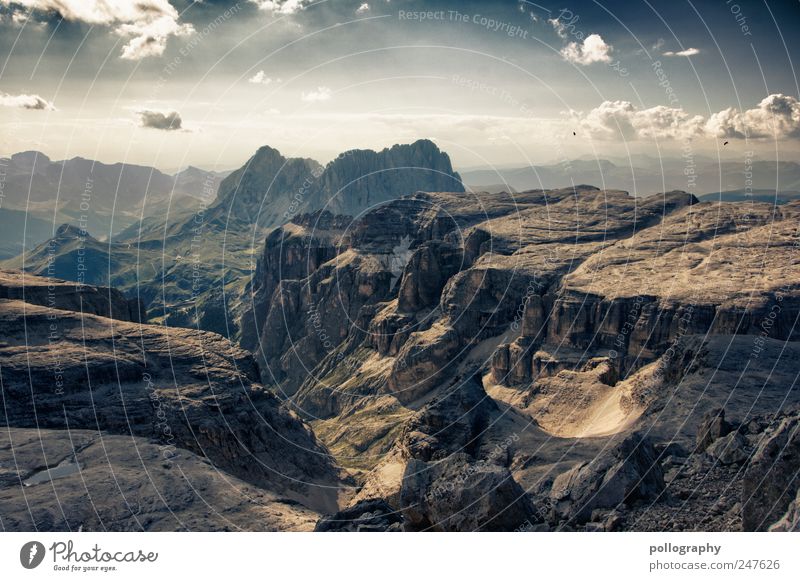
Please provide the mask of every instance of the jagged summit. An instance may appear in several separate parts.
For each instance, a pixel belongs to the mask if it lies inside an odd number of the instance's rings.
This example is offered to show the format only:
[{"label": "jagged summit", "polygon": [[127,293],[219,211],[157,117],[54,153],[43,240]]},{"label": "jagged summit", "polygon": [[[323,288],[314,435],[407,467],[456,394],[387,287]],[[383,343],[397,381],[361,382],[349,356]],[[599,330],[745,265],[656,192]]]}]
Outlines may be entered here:
[{"label": "jagged summit", "polygon": [[57,228],[55,235],[56,238],[88,238],[95,239],[89,233],[77,226],[67,223],[63,223]]},{"label": "jagged summit", "polygon": [[346,214],[357,214],[378,204],[420,191],[440,191],[463,192],[464,187],[460,177],[453,169],[449,156],[430,140],[422,139],[410,144],[394,145],[379,151],[357,149],[345,152],[329,163],[321,177],[310,202],[313,207],[324,207],[335,213]]},{"label": "jagged summit", "polygon": [[410,144],[400,144],[378,151],[367,149],[354,149],[343,152],[323,168],[317,161],[304,158],[285,158],[275,147],[261,146],[244,166],[231,174],[220,184],[216,206],[223,208],[236,218],[265,227],[276,226],[287,222],[295,215],[324,209],[336,214],[356,215],[378,204],[420,191],[465,191],[460,177],[453,169],[449,156],[430,140],[422,139]]}]

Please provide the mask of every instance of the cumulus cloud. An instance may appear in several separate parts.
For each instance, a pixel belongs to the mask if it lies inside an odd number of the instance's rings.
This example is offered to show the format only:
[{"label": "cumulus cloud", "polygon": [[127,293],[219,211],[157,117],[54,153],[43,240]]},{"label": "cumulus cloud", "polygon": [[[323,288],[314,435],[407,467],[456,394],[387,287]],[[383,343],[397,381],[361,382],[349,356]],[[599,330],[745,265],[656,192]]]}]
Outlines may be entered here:
[{"label": "cumulus cloud", "polygon": [[706,119],[700,115],[690,115],[682,109],[659,106],[641,110],[628,101],[606,101],[588,112],[571,112],[572,121],[594,138],[608,140],[623,138],[627,140],[644,139],[683,139],[697,137],[720,138],[800,138],[800,101],[794,97],[774,93],[762,100],[757,107],[742,111],[730,108],[715,113]]},{"label": "cumulus cloud", "polygon": [[250,2],[257,5],[259,9],[279,14],[288,15],[293,14],[304,9],[308,5],[314,0],[250,0]]},{"label": "cumulus cloud", "polygon": [[700,50],[696,48],[689,48],[684,50],[675,52],[673,51],[666,51],[662,53],[664,57],[665,56],[671,57],[674,56],[681,57],[685,57],[694,56],[700,53]]},{"label": "cumulus cloud", "polygon": [[156,111],[144,110],[138,112],[140,119],[140,123],[142,127],[168,131],[179,130],[182,128],[182,120],[180,114],[175,111],[164,113]]},{"label": "cumulus cloud", "polygon": [[37,95],[24,94],[14,95],[0,92],[0,106],[7,107],[20,108],[34,110],[56,110],[52,103]]},{"label": "cumulus cloud", "polygon": [[681,109],[662,106],[658,106],[643,110],[639,109],[629,102],[621,101],[606,101],[587,113],[572,113],[582,128],[594,138],[608,140],[623,138],[630,141],[639,138],[673,139],[690,137],[702,134],[704,122],[703,116],[691,116]]},{"label": "cumulus cloud", "polygon": [[784,138],[800,138],[800,103],[796,97],[779,94],[772,94],[765,98],[754,108],[740,111],[732,107],[711,115],[706,125],[706,129],[709,134],[716,137],[741,138],[765,138],[769,137]]},{"label": "cumulus cloud", "polygon": [[248,79],[248,82],[254,84],[268,85],[268,84],[272,83],[272,78],[266,76],[265,71],[261,70]]},{"label": "cumulus cloud", "polygon": [[611,58],[610,54],[613,49],[613,47],[605,42],[599,34],[591,34],[584,39],[583,42],[571,42],[560,51],[565,60],[572,63],[586,66],[594,63],[601,62],[606,63],[611,62]]},{"label": "cumulus cloud", "polygon": [[359,15],[364,14],[370,11],[370,6],[368,3],[364,2],[356,9],[356,14]]},{"label": "cumulus cloud", "polygon": [[191,24],[182,24],[178,22],[178,11],[166,0],[138,0],[134,2],[127,0],[0,0],[0,4],[8,7],[16,12],[20,10],[57,13],[67,21],[84,23],[97,26],[109,26],[120,36],[129,40],[123,47],[121,55],[122,59],[135,60],[163,54],[168,38],[172,36],[185,36],[193,33],[194,29]]},{"label": "cumulus cloud", "polygon": [[324,86],[320,86],[315,90],[310,91],[301,93],[301,100],[304,102],[320,102],[330,100],[332,95],[332,92],[330,88]]}]

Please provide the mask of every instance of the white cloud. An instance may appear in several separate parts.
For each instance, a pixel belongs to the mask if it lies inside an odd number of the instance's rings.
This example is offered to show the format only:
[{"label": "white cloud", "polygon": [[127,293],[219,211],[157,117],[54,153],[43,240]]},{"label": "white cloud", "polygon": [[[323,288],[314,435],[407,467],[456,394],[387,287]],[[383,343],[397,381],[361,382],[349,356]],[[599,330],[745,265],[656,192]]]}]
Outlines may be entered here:
[{"label": "white cloud", "polygon": [[700,50],[696,48],[689,48],[684,50],[676,52],[672,51],[665,51],[662,56],[670,56],[685,57],[694,56],[700,53]]},{"label": "white cloud", "polygon": [[586,113],[574,111],[570,114],[572,121],[594,138],[606,140],[627,139],[682,139],[696,137],[719,138],[800,138],[800,102],[797,98],[780,94],[773,94],[762,100],[757,107],[741,111],[730,107],[713,114],[707,119],[700,115],[690,115],[682,109],[659,106],[641,110],[628,101],[607,101]]},{"label": "white cloud", "polygon": [[149,128],[167,131],[176,131],[182,129],[182,119],[179,113],[175,111],[165,113],[163,112],[147,110],[138,111],[140,118],[140,123],[141,127]]},{"label": "white cloud", "polygon": [[755,108],[742,111],[733,108],[729,108],[712,115],[706,124],[706,129],[709,135],[716,137],[741,138],[800,138],[800,102],[797,98],[780,94],[772,94],[762,100]]},{"label": "white cloud", "polygon": [[248,79],[248,83],[256,84],[267,85],[272,83],[272,78],[266,76],[263,70],[259,70],[258,72]]},{"label": "white cloud", "polygon": [[569,62],[582,65],[588,65],[599,62],[607,63],[612,61],[610,54],[613,49],[613,47],[605,42],[599,34],[590,34],[582,43],[576,42],[571,42],[561,50],[562,57]]},{"label": "white cloud", "polygon": [[595,138],[605,140],[614,140],[618,139],[633,140],[640,138],[647,139],[679,139],[702,135],[704,120],[700,115],[691,116],[682,109],[658,106],[642,110],[627,101],[606,101],[587,113],[573,113],[573,117],[579,124],[581,128]]},{"label": "white cloud", "polygon": [[305,102],[318,102],[327,101],[331,99],[332,93],[331,89],[325,86],[321,86],[314,90],[310,91],[301,93],[301,100]]},{"label": "white cloud", "polygon": [[115,33],[130,40],[123,47],[121,55],[123,59],[134,60],[163,54],[169,36],[185,36],[193,33],[194,29],[191,24],[179,24],[178,19],[178,11],[166,0],[138,0],[134,2],[127,0],[0,0],[0,5],[7,6],[16,11],[21,9],[42,12],[55,12],[68,21],[113,27]]},{"label": "white cloud", "polygon": [[356,9],[356,14],[359,15],[364,14],[370,11],[370,6],[368,3],[364,2]]},{"label": "white cloud", "polygon": [[279,14],[290,15],[302,10],[308,5],[312,3],[313,0],[250,0],[250,2],[257,5],[259,9]]},{"label": "white cloud", "polygon": [[12,95],[0,92],[0,106],[7,107],[20,108],[34,110],[56,110],[52,103],[37,95],[22,94],[18,95]]}]

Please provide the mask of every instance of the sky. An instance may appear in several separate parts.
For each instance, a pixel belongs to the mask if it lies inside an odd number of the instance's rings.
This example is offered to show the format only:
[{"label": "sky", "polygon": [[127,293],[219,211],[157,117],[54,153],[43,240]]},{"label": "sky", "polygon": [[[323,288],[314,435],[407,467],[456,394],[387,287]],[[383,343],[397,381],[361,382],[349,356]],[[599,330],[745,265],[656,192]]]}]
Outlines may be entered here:
[{"label": "sky", "polygon": [[800,88],[793,63],[800,62],[800,3],[734,0],[475,2],[379,0],[204,0],[0,0],[0,156],[35,148],[55,160],[76,157],[150,165],[169,171],[188,165],[220,170],[238,167],[261,145],[273,146],[289,157],[312,157],[324,163],[349,148],[381,148],[422,138],[434,139],[460,169],[552,163],[581,157],[680,156],[686,152],[729,159],[748,157],[800,161]]}]

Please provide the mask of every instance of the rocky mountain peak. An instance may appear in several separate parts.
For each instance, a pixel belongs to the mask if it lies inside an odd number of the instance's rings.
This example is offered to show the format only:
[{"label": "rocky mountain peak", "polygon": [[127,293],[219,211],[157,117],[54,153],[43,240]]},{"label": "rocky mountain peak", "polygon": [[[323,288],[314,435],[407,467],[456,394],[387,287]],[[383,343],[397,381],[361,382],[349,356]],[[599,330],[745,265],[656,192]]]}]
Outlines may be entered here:
[{"label": "rocky mountain peak", "polygon": [[422,139],[410,144],[395,145],[377,152],[372,150],[351,150],[343,153],[327,165],[319,181],[312,204],[330,209],[335,213],[354,215],[378,204],[420,191],[440,191],[463,192],[464,187],[460,177],[453,169],[449,156],[430,140]]},{"label": "rocky mountain peak", "polygon": [[65,223],[60,225],[56,231],[56,238],[66,239],[81,238],[89,238],[94,239],[90,235],[78,227],[68,223]]}]

